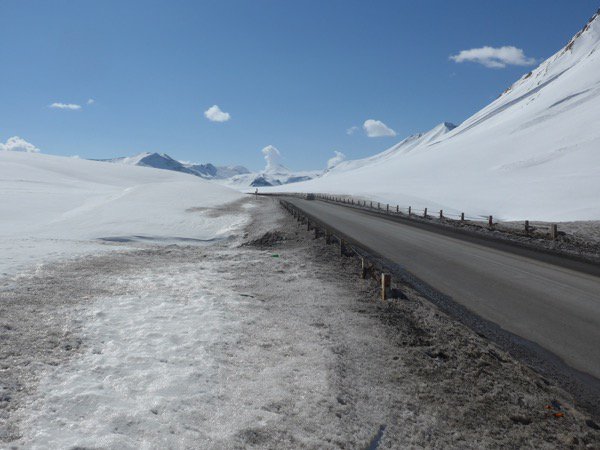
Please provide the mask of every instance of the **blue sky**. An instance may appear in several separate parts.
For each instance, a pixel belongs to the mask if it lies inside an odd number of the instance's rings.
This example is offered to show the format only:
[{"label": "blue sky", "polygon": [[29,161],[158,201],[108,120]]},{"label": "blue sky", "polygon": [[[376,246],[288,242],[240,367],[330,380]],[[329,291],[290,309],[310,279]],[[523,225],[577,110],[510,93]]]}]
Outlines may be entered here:
[{"label": "blue sky", "polygon": [[[323,168],[335,149],[352,158],[367,156],[389,147],[409,134],[427,130],[444,121],[459,123],[488,103],[533,66],[532,59],[539,61],[558,51],[582,27],[600,5],[597,0],[508,0],[498,1],[464,0],[381,1],[327,0],[293,1],[255,0],[171,1],[40,1],[0,0],[0,62],[0,143],[18,135],[46,153],[100,159],[148,151],[166,152],[177,159],[222,164],[242,164],[254,170],[264,166],[260,149],[271,144],[280,149],[284,164],[294,169]],[[452,61],[449,56],[484,47],[516,47],[491,64],[483,50],[463,54],[463,62]],[[382,121],[397,136],[368,137],[362,125],[368,120]],[[204,112],[214,105],[229,115],[229,120],[217,122],[206,119]],[[80,109],[67,109],[66,105],[79,105]]]}]

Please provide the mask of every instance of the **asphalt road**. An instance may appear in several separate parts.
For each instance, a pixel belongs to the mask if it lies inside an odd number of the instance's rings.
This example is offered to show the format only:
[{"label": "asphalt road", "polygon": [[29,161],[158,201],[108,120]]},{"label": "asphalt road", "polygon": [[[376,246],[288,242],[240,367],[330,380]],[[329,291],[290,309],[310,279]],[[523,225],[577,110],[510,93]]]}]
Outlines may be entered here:
[{"label": "asphalt road", "polygon": [[535,343],[556,355],[571,367],[600,379],[600,277],[479,244],[421,229],[413,226],[386,220],[366,212],[319,201],[292,199],[288,201],[389,260],[402,266],[415,276],[483,318],[495,323],[510,332]]}]

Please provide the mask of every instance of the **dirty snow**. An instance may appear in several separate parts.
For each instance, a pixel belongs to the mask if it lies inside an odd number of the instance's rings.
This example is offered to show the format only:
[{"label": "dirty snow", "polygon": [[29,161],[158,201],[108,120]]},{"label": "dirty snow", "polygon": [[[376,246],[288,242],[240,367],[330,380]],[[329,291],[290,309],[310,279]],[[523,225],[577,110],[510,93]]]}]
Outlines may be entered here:
[{"label": "dirty snow", "polygon": [[[19,448],[366,448],[376,441],[380,448],[432,447],[440,448],[573,447],[596,446],[600,437],[590,418],[576,408],[567,395],[489,343],[449,319],[408,289],[406,301],[378,303],[376,284],[359,278],[357,260],[338,257],[334,248],[324,246],[324,239],[310,240],[304,228],[296,228],[268,199],[248,199],[256,205],[245,245],[230,241],[207,246],[172,245],[117,252],[42,268],[14,285],[7,279],[0,286],[2,317],[11,319],[12,328],[0,327],[4,341],[12,346],[1,357],[4,407],[0,419],[8,422],[4,443]],[[35,356],[35,346],[21,346],[31,340],[46,349]],[[42,318],[38,327],[26,326],[37,317]],[[9,308],[16,300],[22,308]]]}]

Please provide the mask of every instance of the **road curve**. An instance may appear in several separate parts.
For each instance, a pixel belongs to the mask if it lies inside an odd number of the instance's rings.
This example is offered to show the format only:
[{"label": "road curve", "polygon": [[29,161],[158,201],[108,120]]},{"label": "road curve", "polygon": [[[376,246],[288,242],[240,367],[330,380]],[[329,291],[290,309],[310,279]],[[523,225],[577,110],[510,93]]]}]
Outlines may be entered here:
[{"label": "road curve", "polygon": [[413,275],[481,317],[495,323],[507,331],[533,342],[556,355],[571,367],[600,379],[600,277],[595,276],[486,246],[381,218],[366,212],[320,201],[308,201],[300,199],[285,199],[293,204],[387,259],[402,266]]}]

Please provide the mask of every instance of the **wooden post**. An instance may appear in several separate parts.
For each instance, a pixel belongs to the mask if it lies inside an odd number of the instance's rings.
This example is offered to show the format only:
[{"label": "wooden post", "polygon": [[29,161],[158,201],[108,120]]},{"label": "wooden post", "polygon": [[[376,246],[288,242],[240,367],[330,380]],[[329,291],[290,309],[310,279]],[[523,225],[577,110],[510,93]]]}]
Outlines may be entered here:
[{"label": "wooden post", "polygon": [[399,205],[397,205],[396,209],[396,213],[399,213]]},{"label": "wooden post", "polygon": [[389,288],[391,287],[391,276],[390,274],[382,273],[381,276],[381,298],[384,302],[386,299],[387,301]]},{"label": "wooden post", "polygon": [[524,224],[525,231],[528,235],[530,231],[530,229],[529,220],[525,220],[525,226]]},{"label": "wooden post", "polygon": [[427,218],[427,208],[424,208],[424,213],[423,217],[426,218]]},{"label": "wooden post", "polygon": [[386,213],[389,214],[389,204],[386,204]]},{"label": "wooden post", "polygon": [[558,233],[557,224],[551,224],[550,229],[550,236],[552,240],[556,240],[558,236]]},{"label": "wooden post", "polygon": [[380,207],[380,202],[378,202],[377,204],[377,208],[379,211]]},{"label": "wooden post", "polygon": [[460,220],[464,222],[465,218],[464,216],[465,216],[464,212],[461,213],[461,218]]},{"label": "wooden post", "polygon": [[440,210],[439,212],[439,216],[440,220],[443,219],[443,210]]},{"label": "wooden post", "polygon": [[371,200],[370,204],[370,208],[373,208],[373,203]]},{"label": "wooden post", "polygon": [[489,227],[492,227],[493,225],[493,217],[491,214],[488,219],[488,223]]},{"label": "wooden post", "polygon": [[366,260],[363,258],[361,258],[361,277],[362,279],[366,279],[368,269]]},{"label": "wooden post", "polygon": [[408,208],[408,212],[409,218],[412,214],[412,208],[410,205]]}]

